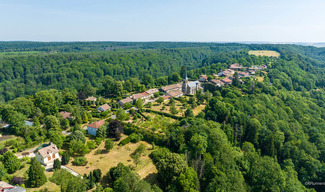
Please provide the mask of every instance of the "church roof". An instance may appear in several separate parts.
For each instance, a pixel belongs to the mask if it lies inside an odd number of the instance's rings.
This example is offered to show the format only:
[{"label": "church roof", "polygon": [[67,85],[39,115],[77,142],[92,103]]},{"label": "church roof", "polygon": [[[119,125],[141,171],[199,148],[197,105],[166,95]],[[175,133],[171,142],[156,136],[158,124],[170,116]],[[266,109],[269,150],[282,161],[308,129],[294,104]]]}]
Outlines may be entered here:
[{"label": "church roof", "polygon": [[191,87],[196,87],[198,83],[199,86],[200,82],[198,81],[191,81],[193,82],[188,82],[188,86]]}]

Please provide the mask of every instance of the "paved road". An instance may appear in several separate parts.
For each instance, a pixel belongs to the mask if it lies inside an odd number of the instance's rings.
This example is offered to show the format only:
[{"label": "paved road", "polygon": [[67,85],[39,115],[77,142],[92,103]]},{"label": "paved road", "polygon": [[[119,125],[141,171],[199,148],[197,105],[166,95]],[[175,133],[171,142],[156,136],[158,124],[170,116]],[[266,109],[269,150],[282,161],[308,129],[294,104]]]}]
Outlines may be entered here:
[{"label": "paved road", "polygon": [[61,168],[64,169],[65,169],[71,173],[72,175],[77,176],[81,176],[81,178],[83,177],[76,172],[69,168],[65,166],[61,165]]}]

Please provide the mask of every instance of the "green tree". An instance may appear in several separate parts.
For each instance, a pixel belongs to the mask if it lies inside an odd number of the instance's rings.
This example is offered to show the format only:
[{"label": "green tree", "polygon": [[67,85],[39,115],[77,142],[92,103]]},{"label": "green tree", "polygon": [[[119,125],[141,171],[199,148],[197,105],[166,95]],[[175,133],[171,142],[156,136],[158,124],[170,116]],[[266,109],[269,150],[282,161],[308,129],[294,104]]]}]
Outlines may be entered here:
[{"label": "green tree", "polygon": [[70,160],[70,156],[69,153],[65,152],[64,154],[63,152],[62,158],[62,162],[61,160],[62,165],[67,165],[68,164]]},{"label": "green tree", "polygon": [[121,121],[124,121],[127,117],[127,115],[125,111],[121,108],[117,110],[116,114],[116,118]]},{"label": "green tree", "polygon": [[157,99],[156,102],[158,102],[160,104],[164,102],[164,99],[161,97]]},{"label": "green tree", "polygon": [[171,106],[170,109],[171,114],[177,114],[178,112],[178,111],[175,106]]},{"label": "green tree", "polygon": [[195,156],[197,157],[199,155],[203,155],[206,151],[207,145],[207,141],[206,137],[200,135],[196,133],[195,133],[191,138],[189,143],[190,149]]},{"label": "green tree", "polygon": [[28,182],[30,186],[34,188],[39,187],[46,183],[47,182],[47,178],[44,173],[45,170],[41,165],[36,158],[33,158],[31,164],[31,165],[27,172],[28,174]]},{"label": "green tree", "polygon": [[83,123],[88,123],[88,116],[86,112],[84,112],[82,116],[82,119]]},{"label": "green tree", "polygon": [[188,108],[185,112],[185,117],[194,117],[194,113],[193,113],[192,109]]},{"label": "green tree", "polygon": [[105,142],[105,149],[109,152],[112,148],[113,150],[114,144],[114,143],[111,139],[107,139]]},{"label": "green tree", "polygon": [[239,81],[238,73],[236,72],[235,71],[234,76],[232,83],[233,86],[239,86],[240,82]]},{"label": "green tree", "polygon": [[7,170],[2,163],[1,165],[0,163],[0,180],[2,180],[2,181],[6,179],[7,174]]},{"label": "green tree", "polygon": [[178,154],[174,153],[169,153],[164,157],[162,158],[157,162],[156,167],[158,169],[158,173],[159,179],[163,185],[163,186],[167,186],[172,183],[175,182],[180,175],[185,173],[187,169],[187,164],[183,158]]},{"label": "green tree", "polygon": [[58,119],[56,119],[58,118],[52,115],[47,115],[49,116],[46,116],[44,120],[45,126],[47,130],[53,129],[58,130],[60,129],[60,123]]},{"label": "green tree", "polygon": [[153,79],[152,75],[148,74],[145,74],[143,81],[143,83],[147,86],[153,85],[154,83],[154,77]]},{"label": "green tree", "polygon": [[142,99],[138,99],[135,104],[135,105],[138,109],[142,109],[143,107],[143,103]]},{"label": "green tree", "polygon": [[75,131],[71,134],[70,139],[71,140],[81,141],[83,143],[87,142],[86,141],[86,139],[84,135],[81,131],[77,130],[78,131]]},{"label": "green tree", "polygon": [[12,174],[13,173],[17,171],[21,166],[20,160],[15,156],[13,152],[9,151],[7,151],[3,156],[3,163],[5,168],[7,169],[8,173]]},{"label": "green tree", "polygon": [[101,126],[97,129],[96,133],[96,137],[102,138],[106,138],[107,132],[106,134],[107,126],[106,124],[105,124]]},{"label": "green tree", "polygon": [[48,137],[52,143],[53,143],[59,148],[61,148],[63,144],[64,140],[64,136],[63,136],[59,133],[56,131],[52,130],[48,132]]},{"label": "green tree", "polygon": [[177,185],[178,191],[190,192],[199,191],[199,180],[196,171],[192,168],[191,167],[184,173],[185,174],[181,173],[177,181]]},{"label": "green tree", "polygon": [[61,161],[59,159],[55,159],[54,161],[53,168],[55,170],[61,169]]}]

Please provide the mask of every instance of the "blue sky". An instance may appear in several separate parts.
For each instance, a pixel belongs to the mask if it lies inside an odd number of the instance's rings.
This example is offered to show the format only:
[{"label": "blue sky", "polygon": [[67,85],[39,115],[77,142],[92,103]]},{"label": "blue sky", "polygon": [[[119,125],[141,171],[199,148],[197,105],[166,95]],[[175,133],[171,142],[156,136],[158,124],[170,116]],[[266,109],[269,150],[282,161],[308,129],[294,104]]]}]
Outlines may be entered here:
[{"label": "blue sky", "polygon": [[229,42],[238,41],[260,41],[283,42],[325,42],[325,1],[315,0],[222,0],[99,0],[0,0],[0,41],[26,40],[33,41],[202,41],[206,42],[223,41]]}]

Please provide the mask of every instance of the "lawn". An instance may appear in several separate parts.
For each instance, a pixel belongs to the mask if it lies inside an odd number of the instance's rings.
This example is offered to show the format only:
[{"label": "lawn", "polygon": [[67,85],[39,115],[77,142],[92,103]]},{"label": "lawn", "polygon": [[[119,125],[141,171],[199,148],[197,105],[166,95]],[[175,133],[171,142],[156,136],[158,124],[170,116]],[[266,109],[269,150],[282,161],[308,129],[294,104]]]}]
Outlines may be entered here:
[{"label": "lawn", "polygon": [[[48,189],[52,192],[58,192],[60,191],[60,187],[56,185],[56,184],[49,181],[49,179],[53,174],[53,172],[46,172],[45,170],[45,175],[47,176],[48,180],[44,185],[38,188],[26,188],[26,191],[28,192],[39,191],[39,190],[47,188]],[[24,173],[27,176],[26,172],[30,166],[30,164],[25,164],[25,167],[19,170],[12,174],[12,176],[19,177],[24,177]]]},{"label": "lawn", "polygon": [[[114,143],[114,147],[111,151],[107,153],[104,148],[104,142],[96,149],[92,150],[89,154],[85,155],[89,163],[85,166],[76,166],[72,165],[72,159],[67,166],[68,167],[81,175],[85,173],[88,174],[95,169],[100,169],[105,176],[110,169],[110,168],[115,166],[120,162],[126,165],[131,165],[135,166],[131,157],[130,156],[133,151],[142,143],[146,146],[146,149],[143,156],[140,159],[140,163],[136,166],[134,171],[138,173],[142,179],[150,175],[154,175],[157,171],[151,160],[148,156],[152,151],[151,149],[151,145],[145,142],[141,141],[137,143],[130,143],[124,146],[118,146],[119,141]],[[100,154],[95,154],[98,149],[102,149],[104,152]],[[123,135],[122,140],[128,136]],[[105,181],[102,182],[105,183]]]},{"label": "lawn", "polygon": [[253,51],[252,51],[247,52],[251,55],[260,56],[275,57],[279,57],[280,55],[281,54],[275,51],[265,50],[255,50]]}]

